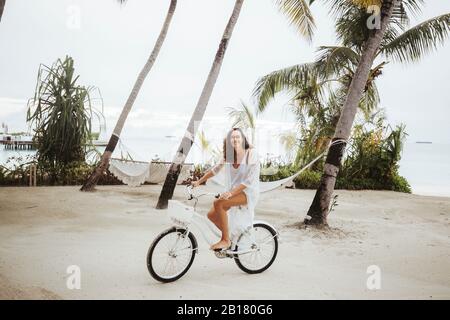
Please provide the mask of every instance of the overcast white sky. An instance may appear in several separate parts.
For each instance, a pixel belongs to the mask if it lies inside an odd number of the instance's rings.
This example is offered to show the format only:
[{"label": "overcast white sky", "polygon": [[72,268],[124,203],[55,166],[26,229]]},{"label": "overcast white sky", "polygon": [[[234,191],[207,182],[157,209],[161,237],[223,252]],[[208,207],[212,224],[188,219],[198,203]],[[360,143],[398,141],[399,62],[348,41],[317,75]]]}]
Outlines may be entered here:
[{"label": "overcast white sky", "polygon": [[[130,0],[122,7],[116,0],[8,0],[0,26],[0,122],[6,122],[12,131],[22,130],[25,126],[26,100],[33,96],[39,63],[50,64],[67,54],[74,57],[81,84],[99,86],[104,99],[109,131],[114,126],[117,116],[129,93],[137,75],[151,51],[165,16],[169,0]],[[143,87],[124,132],[129,138],[148,135],[156,136],[183,132],[199,96],[224,29],[234,4],[234,0],[180,0],[167,39],[153,68]],[[276,8],[273,0],[246,0],[229,46],[221,72],[206,113],[206,122],[226,127],[222,120],[226,115],[224,107],[238,105],[240,100],[250,103],[252,90],[258,78],[276,69],[313,60],[315,56],[315,46],[336,44],[332,20],[327,14],[327,9],[318,2],[312,5],[318,28],[312,45],[301,40]],[[450,107],[449,66],[450,45],[446,44],[417,64],[407,65],[389,64],[378,82],[383,106],[391,123],[405,122],[411,141],[422,140],[450,143]],[[269,107],[269,111],[261,117],[261,126],[289,127],[293,117],[282,106],[287,100],[281,96]],[[428,0],[421,16],[411,24],[450,11],[450,0]]]}]

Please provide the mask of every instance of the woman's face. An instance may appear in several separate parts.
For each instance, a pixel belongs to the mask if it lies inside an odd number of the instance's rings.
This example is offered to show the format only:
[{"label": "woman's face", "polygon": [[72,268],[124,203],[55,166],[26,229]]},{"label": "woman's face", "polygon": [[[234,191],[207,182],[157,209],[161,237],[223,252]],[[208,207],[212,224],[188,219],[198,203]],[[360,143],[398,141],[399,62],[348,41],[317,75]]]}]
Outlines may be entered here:
[{"label": "woman's face", "polygon": [[241,134],[238,130],[233,130],[232,134],[231,135],[231,145],[232,145],[234,149],[241,149],[242,147],[243,142],[243,138]]}]

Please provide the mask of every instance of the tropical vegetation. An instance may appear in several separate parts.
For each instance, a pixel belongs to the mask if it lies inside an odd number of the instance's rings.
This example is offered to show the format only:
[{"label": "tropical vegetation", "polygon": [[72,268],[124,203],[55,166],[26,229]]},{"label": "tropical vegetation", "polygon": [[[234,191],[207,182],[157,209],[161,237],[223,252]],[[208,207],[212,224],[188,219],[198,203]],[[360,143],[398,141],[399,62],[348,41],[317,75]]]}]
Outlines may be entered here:
[{"label": "tropical vegetation", "polygon": [[87,87],[77,84],[79,77],[75,75],[74,60],[67,55],[64,60],[59,59],[51,66],[41,65],[39,69],[36,90],[33,98],[29,100],[27,119],[34,133],[33,141],[37,148],[37,154],[36,161],[39,167],[50,175],[52,181],[57,181],[63,178],[68,169],[79,163],[85,163],[87,155],[93,150],[91,138],[92,119],[102,120],[102,115],[94,108],[92,95],[95,91],[95,87]]},{"label": "tropical vegetation", "polygon": [[[312,224],[325,225],[334,187],[339,174],[341,162],[344,157],[345,147],[351,136],[354,120],[357,114],[362,112],[367,116],[376,109],[379,99],[375,81],[382,73],[383,68],[388,61],[403,62],[415,62],[444,42],[448,35],[450,27],[450,14],[445,14],[426,21],[409,29],[409,18],[411,14],[419,14],[423,0],[385,0],[381,1],[357,0],[331,0],[326,2],[330,5],[332,15],[336,22],[336,33],[341,44],[337,46],[327,46],[319,48],[319,58],[314,62],[295,66],[274,72],[264,77],[258,82],[255,91],[260,110],[264,109],[277,92],[286,91],[292,94],[292,104],[301,122],[305,117],[309,117],[308,127],[302,127],[307,145],[297,161],[307,162],[316,154],[328,147],[331,141],[340,141],[329,148],[319,186],[305,221]],[[303,15],[294,15],[296,21],[310,20],[310,13],[304,10]],[[369,10],[371,5],[379,5],[380,13],[374,16]],[[293,0],[288,2],[304,6],[306,2]],[[368,24],[372,20],[379,23]]]}]

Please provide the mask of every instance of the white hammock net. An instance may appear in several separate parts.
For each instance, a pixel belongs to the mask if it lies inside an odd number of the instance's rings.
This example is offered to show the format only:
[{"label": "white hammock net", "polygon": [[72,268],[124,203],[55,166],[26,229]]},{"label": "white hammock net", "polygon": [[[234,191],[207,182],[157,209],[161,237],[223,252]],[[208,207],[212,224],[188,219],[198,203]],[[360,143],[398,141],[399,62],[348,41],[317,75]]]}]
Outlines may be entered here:
[{"label": "white hammock net", "polygon": [[[267,182],[260,182],[260,193],[263,193],[271,191],[283,186],[284,187],[292,187],[294,183],[293,180],[305,170],[311,166],[326,154],[326,151],[322,153],[302,168],[298,171],[292,175],[283,179]],[[225,186],[223,174],[223,170],[208,180],[212,181],[215,184],[223,187]]]},{"label": "white hammock net", "polygon": [[[277,180],[276,181],[264,182],[260,181],[260,193],[264,193],[278,188],[283,186],[284,187],[292,187],[294,183],[293,184],[293,180],[303,171],[303,169],[295,173],[295,174],[283,179]],[[224,187],[225,185],[224,180],[221,174],[223,172],[219,172],[216,176],[211,177],[208,181],[210,181],[219,186]]]},{"label": "white hammock net", "polygon": [[[158,184],[164,182],[171,163],[169,162],[161,162],[155,161],[149,162],[126,160],[112,158],[109,167],[109,171],[120,180],[124,183],[130,186],[139,186],[145,182],[154,183]],[[339,143],[346,142],[340,139],[331,143],[327,149],[309,163],[294,174],[286,178],[274,181],[266,182],[260,182],[260,193],[264,193],[273,190],[282,186],[286,187],[287,186],[292,187],[294,179],[305,170],[325,155],[330,146]],[[191,176],[191,172],[194,169],[193,164],[183,164],[177,183],[179,184]],[[223,170],[208,180],[221,187],[225,186],[223,174]],[[122,143],[121,145],[122,149],[124,147]]]},{"label": "white hammock net", "polygon": [[[149,157],[139,153],[124,144],[120,138],[119,140],[118,147],[115,154],[117,158],[111,158],[108,170],[116,177],[125,184],[135,187],[139,186],[145,183],[145,182],[157,184],[164,182],[171,164],[170,162],[159,161],[155,160],[148,162],[144,161],[130,160],[131,159],[148,159]],[[190,171],[194,169],[193,164],[187,163],[182,165],[182,168],[177,183],[181,183],[192,175]]]},{"label": "white hammock net", "polygon": [[[109,167],[109,171],[120,180],[124,183],[130,186],[139,186],[146,182],[158,184],[164,182],[171,164],[167,162],[146,162],[126,160],[116,159],[111,159]],[[177,183],[179,183],[191,176],[191,170],[193,170],[193,164],[183,164]]]}]

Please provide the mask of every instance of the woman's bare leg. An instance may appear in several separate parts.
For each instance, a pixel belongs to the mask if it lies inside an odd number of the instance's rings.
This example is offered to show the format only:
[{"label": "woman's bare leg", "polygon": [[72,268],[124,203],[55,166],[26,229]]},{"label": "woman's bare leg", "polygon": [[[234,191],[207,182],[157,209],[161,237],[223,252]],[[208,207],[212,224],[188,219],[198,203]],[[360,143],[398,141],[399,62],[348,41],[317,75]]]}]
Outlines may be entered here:
[{"label": "woman's bare leg", "polygon": [[247,200],[246,196],[244,192],[240,192],[239,194],[235,195],[227,200],[221,199],[214,201],[215,217],[216,224],[222,232],[221,240],[217,243],[211,246],[211,250],[228,248],[231,244],[229,233],[228,221],[227,210],[234,206],[244,205],[247,204]]},{"label": "woman's bare leg", "polygon": [[207,215],[208,219],[215,224],[218,229],[222,229],[221,228],[219,221],[217,219],[218,216],[214,207],[214,205],[210,210]]}]

